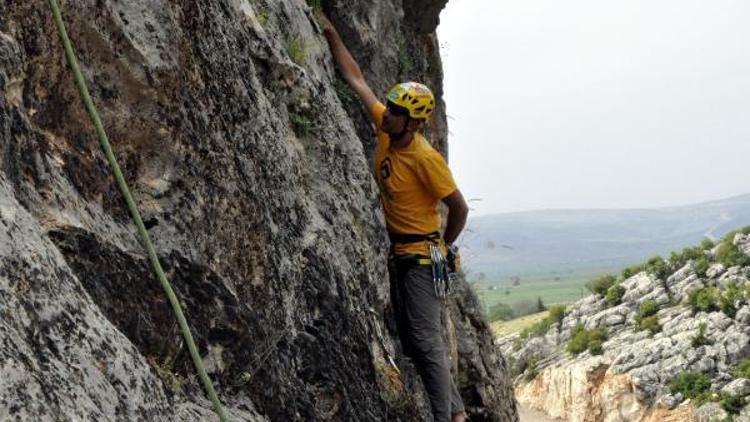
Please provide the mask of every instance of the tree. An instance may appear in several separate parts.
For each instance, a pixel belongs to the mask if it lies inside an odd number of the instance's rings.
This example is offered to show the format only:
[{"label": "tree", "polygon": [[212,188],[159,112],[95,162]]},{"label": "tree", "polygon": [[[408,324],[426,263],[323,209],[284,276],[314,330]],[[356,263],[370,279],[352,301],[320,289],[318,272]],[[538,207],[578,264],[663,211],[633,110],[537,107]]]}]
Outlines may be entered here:
[{"label": "tree", "polygon": [[537,303],[536,308],[537,306],[537,312],[542,312],[546,310],[547,309],[543,302],[541,297],[538,297],[537,299]]}]

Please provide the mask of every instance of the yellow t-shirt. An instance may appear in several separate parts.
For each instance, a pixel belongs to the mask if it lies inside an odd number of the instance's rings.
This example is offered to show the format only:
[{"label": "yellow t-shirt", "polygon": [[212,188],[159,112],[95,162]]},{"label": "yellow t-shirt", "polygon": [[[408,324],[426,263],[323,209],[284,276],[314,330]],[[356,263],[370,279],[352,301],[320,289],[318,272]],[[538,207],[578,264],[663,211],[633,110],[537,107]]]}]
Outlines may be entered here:
[{"label": "yellow t-shirt", "polygon": [[[432,147],[422,135],[417,133],[408,146],[401,149],[390,149],[390,137],[380,129],[385,106],[378,102],[371,111],[371,116],[377,128],[377,143],[374,162],[374,174],[381,191],[381,199],[384,209],[387,228],[390,233],[405,234],[429,234],[440,230],[440,218],[437,207],[439,201],[456,191],[457,187],[452,175],[442,155]],[[395,245],[395,254],[416,254],[429,256],[428,242],[412,243]]]}]

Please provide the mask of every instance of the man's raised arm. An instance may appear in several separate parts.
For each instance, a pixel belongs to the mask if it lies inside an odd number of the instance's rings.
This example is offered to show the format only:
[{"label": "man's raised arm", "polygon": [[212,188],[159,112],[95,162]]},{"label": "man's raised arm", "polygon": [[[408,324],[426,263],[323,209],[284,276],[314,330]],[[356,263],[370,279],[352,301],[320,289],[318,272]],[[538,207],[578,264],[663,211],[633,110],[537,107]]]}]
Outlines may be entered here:
[{"label": "man's raised arm", "polygon": [[376,96],[367,84],[361,71],[358,65],[341,39],[337,31],[329,19],[322,14],[318,14],[318,18],[324,34],[328,42],[330,49],[342,75],[346,81],[357,94],[369,112],[378,101]]}]

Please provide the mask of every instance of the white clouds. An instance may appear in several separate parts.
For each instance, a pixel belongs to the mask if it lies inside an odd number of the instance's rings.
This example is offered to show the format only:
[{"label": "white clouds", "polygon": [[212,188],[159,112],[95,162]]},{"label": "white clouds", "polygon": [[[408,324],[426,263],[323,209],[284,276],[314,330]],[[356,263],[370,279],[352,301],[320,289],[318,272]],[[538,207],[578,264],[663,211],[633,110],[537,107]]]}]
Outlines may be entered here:
[{"label": "white clouds", "polygon": [[536,208],[625,207],[648,207],[700,201],[750,191],[750,185],[741,177],[750,153],[750,50],[747,42],[750,38],[750,3],[738,1],[631,0],[627,1],[479,0],[451,0],[441,16],[440,39],[444,45],[445,86],[451,132],[451,165],[465,195],[484,198],[477,208],[480,213]]}]

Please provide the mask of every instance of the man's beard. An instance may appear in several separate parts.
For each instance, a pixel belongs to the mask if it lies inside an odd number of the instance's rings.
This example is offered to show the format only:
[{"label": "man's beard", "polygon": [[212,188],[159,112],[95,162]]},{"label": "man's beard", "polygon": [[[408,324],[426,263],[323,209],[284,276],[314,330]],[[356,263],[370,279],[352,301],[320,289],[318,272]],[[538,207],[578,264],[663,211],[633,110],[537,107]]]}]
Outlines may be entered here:
[{"label": "man's beard", "polygon": [[391,141],[391,142],[396,141],[402,138],[408,131],[408,123],[404,124],[404,125],[402,130],[397,132],[393,131],[386,131]]}]

